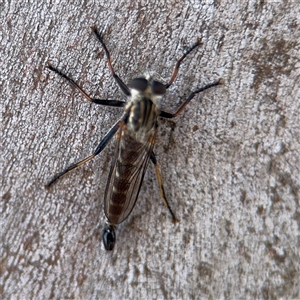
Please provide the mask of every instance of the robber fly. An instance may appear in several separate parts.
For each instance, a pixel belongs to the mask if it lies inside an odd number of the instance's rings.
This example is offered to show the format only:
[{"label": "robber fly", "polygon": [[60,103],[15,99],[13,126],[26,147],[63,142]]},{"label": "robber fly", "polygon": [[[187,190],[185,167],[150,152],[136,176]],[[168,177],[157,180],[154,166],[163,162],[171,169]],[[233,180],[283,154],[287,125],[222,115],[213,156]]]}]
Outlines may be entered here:
[{"label": "robber fly", "polygon": [[62,176],[74,169],[81,166],[91,160],[104,149],[114,135],[116,138],[116,148],[106,187],[104,199],[104,210],[106,217],[106,221],[103,232],[103,239],[105,250],[112,250],[115,244],[116,237],[115,232],[115,227],[129,216],[136,202],[149,160],[151,160],[155,167],[160,193],[164,203],[168,208],[173,220],[176,221],[175,215],[171,209],[166,198],[161,176],[153,149],[157,133],[158,123],[158,117],[171,119],[179,115],[196,94],[212,87],[220,84],[220,80],[211,83],[191,93],[174,114],[159,110],[159,104],[160,100],[174,81],[176,77],[181,63],[189,53],[201,44],[199,40],[184,54],[180,58],[176,64],[170,81],[166,85],[149,76],[134,78],[127,86],[115,72],[111,62],[110,54],[96,26],[92,26],[92,31],[101,44],[107,58],[109,68],[114,79],[123,92],[128,98],[128,102],[116,100],[107,100],[91,98],[77,83],[49,63],[47,68],[64,78],[89,101],[97,104],[115,107],[125,107],[123,115],[112,127],[104,137],[92,154],[81,161],[71,165],[67,168],[53,177],[51,181],[46,184],[47,189]]}]

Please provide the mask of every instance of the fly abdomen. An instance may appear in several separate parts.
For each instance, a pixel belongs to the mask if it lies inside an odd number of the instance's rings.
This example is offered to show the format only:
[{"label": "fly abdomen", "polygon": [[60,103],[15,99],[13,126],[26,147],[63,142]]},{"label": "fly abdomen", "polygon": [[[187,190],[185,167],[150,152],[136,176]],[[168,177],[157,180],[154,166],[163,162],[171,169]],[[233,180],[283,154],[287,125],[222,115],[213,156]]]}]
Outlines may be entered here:
[{"label": "fly abdomen", "polygon": [[128,196],[128,193],[132,179],[134,177],[137,170],[136,166],[129,164],[124,165],[121,161],[117,160],[115,168],[115,174],[114,178],[112,182],[112,187],[111,198],[109,199],[108,214],[108,218],[111,224],[118,224],[120,218],[122,214],[127,208],[123,206],[126,204],[126,200]]}]

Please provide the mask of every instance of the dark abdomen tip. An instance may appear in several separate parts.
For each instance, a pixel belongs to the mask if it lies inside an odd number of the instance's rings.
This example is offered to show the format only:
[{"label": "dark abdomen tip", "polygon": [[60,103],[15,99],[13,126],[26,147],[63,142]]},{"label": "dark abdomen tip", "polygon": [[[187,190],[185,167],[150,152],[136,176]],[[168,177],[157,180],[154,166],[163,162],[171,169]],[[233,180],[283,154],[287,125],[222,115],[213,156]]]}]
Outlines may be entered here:
[{"label": "dark abdomen tip", "polygon": [[115,233],[114,228],[113,226],[109,224],[105,224],[105,226],[103,232],[103,241],[105,249],[109,251],[113,250],[115,243],[116,237]]}]

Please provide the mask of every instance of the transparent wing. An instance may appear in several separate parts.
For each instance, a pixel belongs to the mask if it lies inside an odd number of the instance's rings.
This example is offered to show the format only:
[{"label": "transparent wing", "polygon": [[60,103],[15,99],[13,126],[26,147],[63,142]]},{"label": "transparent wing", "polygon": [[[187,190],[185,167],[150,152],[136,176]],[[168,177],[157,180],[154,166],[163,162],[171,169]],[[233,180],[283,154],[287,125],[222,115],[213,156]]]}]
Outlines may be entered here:
[{"label": "transparent wing", "polygon": [[117,131],[117,147],[116,145],[114,160],[110,171],[105,193],[104,204],[104,208],[105,214],[111,224],[118,224],[125,220],[131,212],[136,202],[144,176],[155,141],[156,131],[143,142],[139,142],[128,134],[126,123]]}]

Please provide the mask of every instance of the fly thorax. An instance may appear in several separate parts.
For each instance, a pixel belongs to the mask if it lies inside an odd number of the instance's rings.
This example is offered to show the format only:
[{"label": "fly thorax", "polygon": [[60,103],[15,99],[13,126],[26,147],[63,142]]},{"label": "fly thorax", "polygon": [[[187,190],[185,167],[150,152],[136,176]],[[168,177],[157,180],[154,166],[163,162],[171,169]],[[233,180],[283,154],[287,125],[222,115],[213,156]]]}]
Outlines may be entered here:
[{"label": "fly thorax", "polygon": [[128,127],[129,133],[138,140],[142,141],[146,139],[151,133],[152,135],[157,121],[158,115],[158,109],[156,104],[152,102],[149,98],[143,96],[141,98],[133,100],[130,109]]}]

